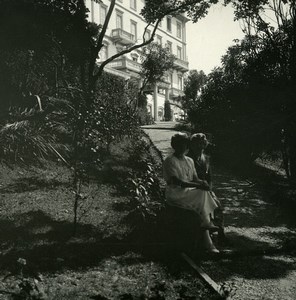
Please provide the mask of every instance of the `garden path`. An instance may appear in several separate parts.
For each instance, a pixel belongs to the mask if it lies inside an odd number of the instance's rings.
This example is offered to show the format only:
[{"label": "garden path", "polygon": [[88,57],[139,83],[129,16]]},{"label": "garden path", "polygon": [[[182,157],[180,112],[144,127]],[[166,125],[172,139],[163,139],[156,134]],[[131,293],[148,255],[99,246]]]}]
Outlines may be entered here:
[{"label": "garden path", "polygon": [[[220,259],[203,261],[202,265],[206,271],[216,282],[234,286],[237,290],[233,299],[278,299],[285,300],[296,299],[296,258],[295,247],[296,235],[294,215],[296,209],[289,204],[283,205],[278,203],[278,195],[273,193],[267,186],[260,183],[257,178],[235,175],[231,172],[214,168],[214,190],[225,206],[225,232],[232,250],[242,254],[233,256],[221,255]],[[159,122],[153,125],[143,126],[145,132],[161,153],[164,159],[170,152],[170,140],[172,135],[176,133],[174,127],[176,123],[170,122]],[[226,251],[225,246],[219,245],[221,249]]]}]

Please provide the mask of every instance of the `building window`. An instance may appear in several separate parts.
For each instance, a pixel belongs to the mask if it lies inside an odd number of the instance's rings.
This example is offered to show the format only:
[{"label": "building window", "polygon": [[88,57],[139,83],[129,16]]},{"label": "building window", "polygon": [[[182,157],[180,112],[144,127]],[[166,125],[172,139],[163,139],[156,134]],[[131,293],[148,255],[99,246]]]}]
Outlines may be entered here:
[{"label": "building window", "polygon": [[169,78],[171,89],[173,86],[173,75],[174,74],[170,73]]},{"label": "building window", "polygon": [[169,80],[169,76],[170,75],[166,74],[164,76],[164,81],[168,82],[169,84],[170,80],[169,82],[170,78]]},{"label": "building window", "polygon": [[100,23],[103,25],[105,23],[107,12],[107,7],[105,6],[101,6],[100,9]]},{"label": "building window", "polygon": [[91,21],[94,22],[94,1],[92,0],[91,3]]},{"label": "building window", "polygon": [[178,38],[182,38],[182,26],[180,22],[177,22],[177,36]]},{"label": "building window", "polygon": [[167,46],[166,46],[169,52],[172,53],[172,42],[168,41],[167,42]]},{"label": "building window", "polygon": [[133,61],[138,62],[138,59],[139,55],[135,53],[132,53],[131,56]]},{"label": "building window", "polygon": [[158,107],[158,117],[161,121],[162,120],[164,115],[164,111],[163,107]]},{"label": "building window", "polygon": [[123,51],[123,47],[121,46],[116,46],[116,50],[118,54],[119,53]]},{"label": "building window", "polygon": [[138,9],[137,8],[137,4],[136,0],[130,0],[130,8],[134,10]]},{"label": "building window", "polygon": [[131,20],[130,32],[134,37],[135,42],[137,39],[137,24],[136,22]]},{"label": "building window", "polygon": [[158,35],[156,37],[156,43],[162,46],[162,37]]},{"label": "building window", "polygon": [[167,17],[167,31],[171,32],[172,30],[172,19],[169,17]]},{"label": "building window", "polygon": [[183,80],[182,76],[178,76],[178,88],[179,90],[183,90]]},{"label": "building window", "polygon": [[177,58],[182,60],[182,48],[178,46],[177,47]]},{"label": "building window", "polygon": [[158,89],[158,93],[162,95],[165,95],[165,89],[159,87]]},{"label": "building window", "polygon": [[123,14],[121,12],[117,12],[116,15],[116,28],[124,29],[123,28]]},{"label": "building window", "polygon": [[149,40],[151,37],[151,31],[148,29],[147,28],[144,36],[145,41]]}]

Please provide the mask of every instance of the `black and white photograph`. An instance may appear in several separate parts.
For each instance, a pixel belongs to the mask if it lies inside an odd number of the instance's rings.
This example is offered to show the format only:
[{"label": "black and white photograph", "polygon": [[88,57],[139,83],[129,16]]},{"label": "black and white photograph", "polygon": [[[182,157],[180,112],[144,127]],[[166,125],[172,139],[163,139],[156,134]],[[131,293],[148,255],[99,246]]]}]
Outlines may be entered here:
[{"label": "black and white photograph", "polygon": [[296,0],[0,0],[0,300],[289,300],[296,300]]}]

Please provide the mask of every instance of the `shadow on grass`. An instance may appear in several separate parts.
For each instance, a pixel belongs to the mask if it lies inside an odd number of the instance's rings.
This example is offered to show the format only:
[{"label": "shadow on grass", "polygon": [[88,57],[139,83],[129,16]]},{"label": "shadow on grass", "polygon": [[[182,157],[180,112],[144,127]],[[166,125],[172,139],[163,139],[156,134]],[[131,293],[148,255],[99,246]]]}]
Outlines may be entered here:
[{"label": "shadow on grass", "polygon": [[[276,279],[285,278],[291,271],[295,270],[295,265],[291,264],[291,262],[280,257],[264,256],[245,256],[219,261],[219,267],[224,271],[222,276],[223,280],[227,280],[227,278],[233,278],[234,276],[238,276],[247,279],[261,279],[265,280],[270,279]],[[219,273],[219,270],[216,271]]]},{"label": "shadow on grass", "polygon": [[6,194],[15,193],[19,193],[44,189],[50,190],[55,189],[60,186],[64,186],[66,187],[70,186],[68,182],[63,182],[57,179],[44,179],[37,176],[31,176],[29,177],[25,177],[16,179],[13,184],[9,184],[4,187],[0,188],[0,193],[8,193]]},{"label": "shadow on grass", "polygon": [[[17,215],[14,218],[17,222],[6,219],[0,220],[0,266],[3,271],[13,272],[18,258],[23,258],[27,260],[28,264],[34,267],[37,271],[53,273],[67,269],[78,270],[94,267],[99,265],[101,261],[112,256],[122,255],[128,252],[134,252],[141,255],[141,262],[150,261],[152,258],[156,260],[161,261],[168,266],[172,263],[174,258],[170,257],[159,240],[156,225],[141,223],[125,236],[121,238],[113,236],[105,237],[104,232],[95,226],[79,224],[77,228],[77,234],[73,237],[73,224],[69,222],[56,221],[51,218],[42,211],[34,211]],[[135,223],[139,221],[131,218],[123,222]],[[139,260],[135,260],[134,263],[139,263]],[[168,262],[169,256],[171,260]]]},{"label": "shadow on grass", "polygon": [[[112,208],[117,211],[122,212],[127,211],[127,212],[131,211],[131,203],[129,202],[116,202],[112,204]],[[120,193],[116,192],[116,196],[117,195]]]},{"label": "shadow on grass", "polygon": [[215,191],[217,195],[221,200],[225,208],[225,226],[233,226],[237,228],[254,228],[266,226],[273,227],[287,226],[296,227],[296,221],[294,217],[296,210],[296,205],[289,200],[283,201],[278,201],[279,191],[278,187],[274,185],[265,183],[258,183],[254,178],[250,180],[244,177],[234,177],[227,174],[222,174],[215,177]]},{"label": "shadow on grass", "polygon": [[114,237],[102,238],[103,234],[99,229],[89,225],[78,225],[76,237],[73,237],[73,224],[68,222],[63,222],[55,221],[41,211],[35,211],[15,216],[22,223],[20,226],[9,220],[0,220],[1,233],[0,244],[1,249],[0,262],[1,269],[11,270],[19,258],[24,258],[33,265],[40,271],[54,272],[65,268],[78,269],[98,265],[101,260],[112,255],[118,255],[132,250],[130,246],[124,240],[120,240]]},{"label": "shadow on grass", "polygon": [[[288,246],[288,250],[284,244],[282,248],[273,247],[264,242],[257,241],[238,235],[233,235],[231,239],[235,242],[233,251],[228,252],[223,250],[220,254],[213,258],[207,257],[203,257],[203,267],[206,271],[210,265],[210,269],[209,273],[217,280],[224,281],[238,277],[246,279],[257,280],[279,279],[284,278],[289,275],[291,271],[295,271],[294,259],[291,259],[291,256],[287,256],[287,249],[290,255],[294,253],[295,255],[295,243],[294,247]],[[217,261],[214,263],[215,270],[211,265],[213,259]]]}]

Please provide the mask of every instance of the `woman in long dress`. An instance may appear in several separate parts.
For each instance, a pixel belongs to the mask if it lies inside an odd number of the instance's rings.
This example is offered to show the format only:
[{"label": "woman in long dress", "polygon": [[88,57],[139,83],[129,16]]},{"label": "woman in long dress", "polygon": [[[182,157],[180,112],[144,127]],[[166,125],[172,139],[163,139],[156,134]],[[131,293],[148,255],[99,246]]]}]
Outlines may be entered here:
[{"label": "woman in long dress", "polygon": [[216,196],[212,190],[212,172],[210,162],[210,156],[205,154],[205,149],[208,147],[209,143],[205,134],[203,133],[196,133],[191,136],[190,141],[188,156],[193,159],[198,178],[202,180],[206,180],[210,188],[211,195],[216,203],[218,207],[215,211],[214,216],[213,215],[215,224],[219,226],[220,230],[219,231],[219,235],[221,238],[225,238],[224,231],[224,223],[223,208],[220,201]]},{"label": "woman in long dress", "polygon": [[208,155],[206,155],[204,151],[207,147],[209,143],[207,139],[205,134],[201,133],[196,133],[191,136],[190,141],[188,156],[193,159],[196,171],[199,178],[199,179],[207,181],[210,187],[211,190],[212,188],[212,173],[210,163],[210,159]]},{"label": "woman in long dress", "polygon": [[164,177],[167,183],[166,190],[166,199],[168,204],[173,206],[192,211],[198,215],[201,222],[200,226],[204,229],[202,238],[203,246],[207,251],[218,253],[218,251],[213,244],[209,234],[209,229],[218,229],[211,221],[210,216],[217,207],[217,205],[209,192],[210,187],[206,181],[199,179],[195,170],[194,163],[192,159],[185,155],[188,151],[189,139],[187,135],[182,133],[176,133],[171,140],[171,145],[174,150],[174,153],[166,158],[163,165]]}]

